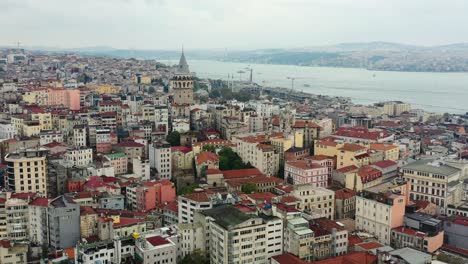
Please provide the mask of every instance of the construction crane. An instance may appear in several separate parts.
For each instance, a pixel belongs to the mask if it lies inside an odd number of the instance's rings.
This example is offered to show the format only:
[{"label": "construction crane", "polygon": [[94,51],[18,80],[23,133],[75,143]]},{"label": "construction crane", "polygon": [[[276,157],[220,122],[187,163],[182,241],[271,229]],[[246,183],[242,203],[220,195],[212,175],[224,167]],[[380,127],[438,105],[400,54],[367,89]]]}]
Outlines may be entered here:
[{"label": "construction crane", "polygon": [[286,78],[290,80],[291,80],[291,88],[290,92],[292,92],[294,89],[294,83],[296,79],[314,79],[316,78],[306,77],[295,77],[287,76]]}]

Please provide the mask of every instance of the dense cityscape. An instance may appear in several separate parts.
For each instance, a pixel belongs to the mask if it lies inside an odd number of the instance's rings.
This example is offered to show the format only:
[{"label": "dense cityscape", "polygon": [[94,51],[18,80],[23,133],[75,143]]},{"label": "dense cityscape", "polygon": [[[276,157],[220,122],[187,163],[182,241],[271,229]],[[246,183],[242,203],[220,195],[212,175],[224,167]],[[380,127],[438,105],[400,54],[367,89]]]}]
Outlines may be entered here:
[{"label": "dense cityscape", "polygon": [[0,50],[0,174],[0,263],[153,263],[236,263],[306,264],[357,263],[468,263],[468,114],[432,113],[399,100],[366,105],[353,104],[349,98],[310,94],[287,88],[273,87],[251,81],[228,81],[198,78],[182,50],[178,65],[168,65],[152,60],[126,59],[86,56],[70,53],[39,53],[18,48]]}]

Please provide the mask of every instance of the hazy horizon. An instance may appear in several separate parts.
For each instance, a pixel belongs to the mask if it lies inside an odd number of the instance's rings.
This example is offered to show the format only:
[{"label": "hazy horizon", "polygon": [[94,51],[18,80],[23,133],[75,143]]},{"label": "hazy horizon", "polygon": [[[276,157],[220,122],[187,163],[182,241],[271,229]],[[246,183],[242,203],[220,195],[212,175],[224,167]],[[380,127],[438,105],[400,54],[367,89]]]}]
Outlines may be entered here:
[{"label": "hazy horizon", "polygon": [[468,42],[468,17],[465,13],[468,8],[468,1],[459,0],[437,1],[415,0],[411,1],[359,0],[352,1],[346,0],[224,0],[85,0],[81,1],[63,0],[1,0],[0,5],[0,21],[2,25],[0,46],[14,46],[18,40],[23,47],[39,46],[65,49],[69,48],[108,47],[119,49],[163,50],[178,50],[183,44],[188,50],[205,49],[226,49],[296,48],[331,45],[341,43],[374,42],[390,42],[410,45],[429,46]]}]

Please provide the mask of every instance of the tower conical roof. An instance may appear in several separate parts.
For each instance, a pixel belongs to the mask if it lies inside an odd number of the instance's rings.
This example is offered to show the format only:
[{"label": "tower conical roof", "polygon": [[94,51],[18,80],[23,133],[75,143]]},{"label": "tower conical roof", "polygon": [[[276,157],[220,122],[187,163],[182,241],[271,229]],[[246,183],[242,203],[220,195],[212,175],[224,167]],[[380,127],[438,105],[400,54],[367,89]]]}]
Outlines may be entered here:
[{"label": "tower conical roof", "polygon": [[189,73],[189,66],[186,60],[184,52],[184,50],[182,47],[182,53],[179,61],[178,70],[179,73]]}]

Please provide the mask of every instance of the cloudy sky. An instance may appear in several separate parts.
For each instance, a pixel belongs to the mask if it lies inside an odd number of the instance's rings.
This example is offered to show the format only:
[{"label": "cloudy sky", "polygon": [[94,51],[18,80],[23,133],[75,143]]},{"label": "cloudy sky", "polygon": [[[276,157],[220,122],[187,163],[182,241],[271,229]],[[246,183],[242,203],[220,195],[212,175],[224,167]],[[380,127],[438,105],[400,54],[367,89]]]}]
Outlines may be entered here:
[{"label": "cloudy sky", "polygon": [[462,42],[468,42],[468,1],[464,0],[0,0],[0,45],[12,45],[20,40],[26,46],[43,46],[67,48],[98,46],[109,46],[117,48],[142,49],[178,49],[182,43],[189,49],[212,48],[248,48],[304,47],[349,42],[374,41],[389,41],[409,44],[432,45]]}]

